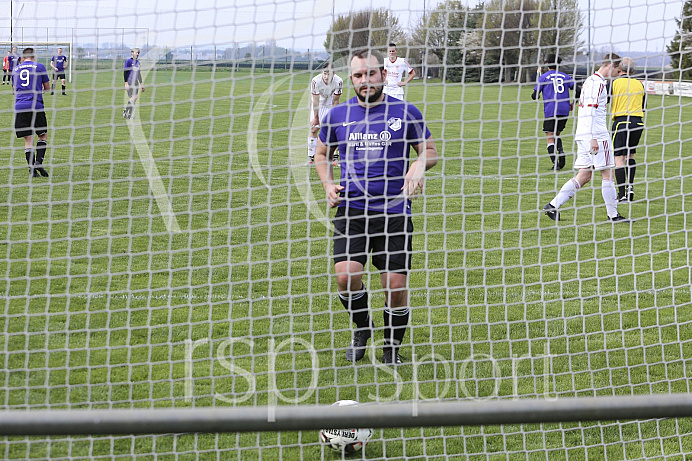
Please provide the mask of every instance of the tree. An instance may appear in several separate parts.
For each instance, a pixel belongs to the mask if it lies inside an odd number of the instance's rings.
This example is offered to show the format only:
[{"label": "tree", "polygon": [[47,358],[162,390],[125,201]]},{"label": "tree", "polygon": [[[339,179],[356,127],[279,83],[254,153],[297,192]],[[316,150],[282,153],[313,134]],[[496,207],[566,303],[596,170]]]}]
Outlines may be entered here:
[{"label": "tree", "polygon": [[681,17],[675,19],[678,29],[674,37],[671,42],[667,47],[667,51],[671,58],[671,65],[675,70],[674,77],[687,80],[692,78],[692,0],[687,0],[683,6]]},{"label": "tree", "polygon": [[484,65],[489,66],[496,66],[501,80],[510,81],[518,80],[523,81],[532,77],[535,68],[540,59],[552,52],[566,56],[572,54],[581,44],[578,38],[583,27],[583,19],[577,0],[491,0],[487,3],[483,26]]},{"label": "tree", "polygon": [[[473,53],[479,51],[469,46],[479,45],[468,38],[473,35],[481,16],[482,4],[471,9],[459,0],[445,0],[431,12],[420,19],[413,29],[412,38],[413,45],[420,49],[423,55],[431,54],[436,58],[431,61],[437,61],[444,64],[444,71],[443,78],[453,81],[473,80],[474,70],[467,67],[474,62]],[[477,74],[481,73],[475,68]]]},{"label": "tree", "polygon": [[386,50],[388,43],[393,42],[398,44],[405,43],[406,38],[398,19],[386,8],[368,9],[337,17],[329,29],[324,44],[325,49],[332,55],[332,59],[336,61],[340,58],[347,58],[352,51],[367,47],[376,48]]}]

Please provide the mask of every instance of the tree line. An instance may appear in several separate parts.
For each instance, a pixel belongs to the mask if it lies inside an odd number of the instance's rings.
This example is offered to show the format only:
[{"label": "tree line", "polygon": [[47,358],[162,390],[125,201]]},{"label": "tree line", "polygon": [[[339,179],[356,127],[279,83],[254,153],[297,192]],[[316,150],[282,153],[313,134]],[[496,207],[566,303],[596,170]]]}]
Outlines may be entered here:
[{"label": "tree line", "polygon": [[[396,15],[387,8],[363,10],[335,17],[323,45],[337,65],[342,65],[353,50],[365,47],[379,48],[384,51],[390,42],[396,43],[400,53],[426,74],[454,82],[472,82],[533,81],[537,69],[549,54],[554,53],[563,58],[564,63],[573,63],[584,44],[580,37],[584,29],[584,16],[579,7],[578,0],[485,0],[471,7],[459,0],[445,0],[436,7],[419,18],[409,33],[405,32]],[[692,59],[692,0],[686,0],[681,20],[676,20],[680,29],[668,48],[674,67],[689,72],[687,78],[692,78],[690,63]]]}]

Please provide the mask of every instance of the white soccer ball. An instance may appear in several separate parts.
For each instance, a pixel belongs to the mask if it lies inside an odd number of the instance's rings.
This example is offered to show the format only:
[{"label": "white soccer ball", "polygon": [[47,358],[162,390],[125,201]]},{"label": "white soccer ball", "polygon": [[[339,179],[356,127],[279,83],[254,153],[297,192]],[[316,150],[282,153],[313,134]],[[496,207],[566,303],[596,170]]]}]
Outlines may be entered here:
[{"label": "white soccer ball", "polygon": [[[334,451],[344,454],[350,454],[358,452],[368,443],[373,433],[373,429],[367,429],[361,428],[359,429],[324,429],[319,432],[320,441],[325,444]],[[341,400],[334,403],[335,406],[341,406],[356,405],[358,402],[351,400]]]}]

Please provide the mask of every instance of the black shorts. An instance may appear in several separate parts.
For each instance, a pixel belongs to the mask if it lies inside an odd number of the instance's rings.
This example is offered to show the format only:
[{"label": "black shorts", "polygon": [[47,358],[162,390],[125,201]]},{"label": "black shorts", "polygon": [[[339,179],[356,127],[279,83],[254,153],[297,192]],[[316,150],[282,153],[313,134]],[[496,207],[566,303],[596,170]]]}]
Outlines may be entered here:
[{"label": "black shorts", "polygon": [[130,85],[128,89],[127,90],[128,97],[130,97],[130,98],[134,95],[139,93],[139,87],[135,85]]},{"label": "black shorts", "polygon": [[568,116],[557,116],[559,117],[546,118],[543,123],[543,132],[548,133],[555,133],[559,134],[565,129],[568,118]]},{"label": "black shorts", "polygon": [[644,125],[642,117],[634,116],[623,116],[614,118],[612,127],[613,137],[613,148],[615,156],[623,156],[636,153],[636,148],[638,145],[644,129]]},{"label": "black shorts", "polygon": [[334,262],[353,261],[366,265],[368,254],[372,252],[372,263],[379,271],[407,273],[411,269],[413,224],[411,217],[405,214],[390,214],[379,212],[368,212],[359,209],[339,207],[333,222],[335,227],[334,238]]},{"label": "black shorts", "polygon": [[42,111],[31,111],[17,112],[15,115],[15,129],[17,138],[23,138],[34,134],[34,132],[38,135],[47,134],[47,122],[45,112],[41,110]]},{"label": "black shorts", "polygon": [[66,74],[63,72],[59,73],[54,73],[53,76],[53,80],[62,79],[66,79]]}]

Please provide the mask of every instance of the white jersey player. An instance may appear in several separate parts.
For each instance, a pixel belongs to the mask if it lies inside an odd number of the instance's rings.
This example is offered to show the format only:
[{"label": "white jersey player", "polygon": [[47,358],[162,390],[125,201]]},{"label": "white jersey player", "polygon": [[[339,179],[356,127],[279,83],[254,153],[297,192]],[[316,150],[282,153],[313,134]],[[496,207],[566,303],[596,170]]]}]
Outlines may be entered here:
[{"label": "white jersey player", "polygon": [[603,199],[606,205],[608,220],[615,222],[628,220],[619,214],[617,208],[617,194],[612,173],[614,159],[610,135],[607,126],[608,81],[618,76],[619,72],[620,57],[614,53],[606,55],[598,71],[585,81],[581,91],[575,139],[577,146],[577,157],[574,163],[574,168],[578,170],[577,174],[563,185],[555,198],[543,207],[545,214],[553,220],[559,220],[559,213],[558,209],[580,189],[590,181],[594,170],[600,171],[602,177],[601,190]]},{"label": "white jersey player", "polygon": [[387,82],[383,92],[388,95],[396,98],[402,100],[404,99],[404,86],[410,82],[416,75],[415,71],[405,59],[397,56],[396,44],[390,42],[388,49],[388,59],[386,59],[384,64],[387,71]]},{"label": "white jersey player", "polygon": [[343,89],[343,81],[338,75],[334,74],[331,63],[326,63],[322,73],[316,76],[311,81],[310,88],[311,94],[310,121],[310,132],[308,140],[308,145],[309,165],[314,162],[315,151],[317,144],[317,136],[321,122],[332,107],[339,104],[340,97]]}]

